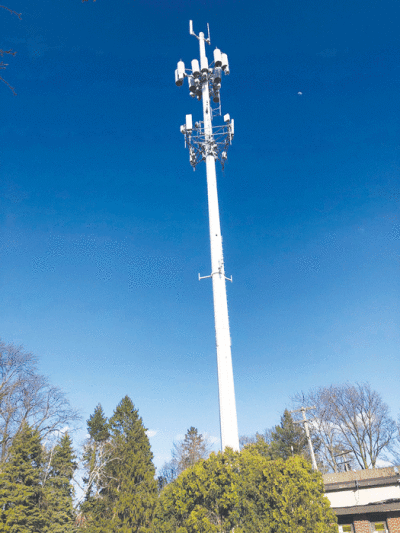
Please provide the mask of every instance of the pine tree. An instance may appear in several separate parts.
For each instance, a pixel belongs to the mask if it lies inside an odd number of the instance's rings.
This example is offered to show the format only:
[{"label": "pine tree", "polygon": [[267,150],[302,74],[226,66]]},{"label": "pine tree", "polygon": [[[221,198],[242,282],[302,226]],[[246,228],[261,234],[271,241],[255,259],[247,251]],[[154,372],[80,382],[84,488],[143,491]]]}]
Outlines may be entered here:
[{"label": "pine tree", "polygon": [[157,479],[160,492],[168,483],[171,483],[180,474],[186,469],[192,466],[201,459],[205,459],[209,456],[211,449],[211,444],[208,438],[199,433],[196,427],[191,426],[187,431],[184,439],[174,444],[172,451],[172,459],[163,465]]},{"label": "pine tree", "polygon": [[71,483],[73,476],[77,466],[70,436],[66,433],[61,438],[59,442],[48,454],[48,464],[43,482],[44,488],[44,511],[46,515],[48,526],[43,528],[43,533],[71,533],[76,530],[75,525],[75,519],[73,505],[73,487]]},{"label": "pine tree", "polygon": [[11,446],[8,461],[3,465],[0,474],[0,533],[41,533],[46,525],[45,517],[41,509],[42,491],[41,485],[42,469],[42,447],[39,432],[31,428],[28,424],[24,424],[19,433],[15,436]]},{"label": "pine tree", "polygon": [[143,422],[129,397],[125,396],[119,404],[110,420],[110,428],[115,447],[116,460],[108,462],[108,469],[110,480],[106,495],[112,503],[112,515],[109,531],[122,533],[145,532],[150,531],[150,527],[157,496],[157,483],[155,479],[155,469],[152,461],[153,455]]},{"label": "pine tree", "polygon": [[110,445],[109,441],[110,437],[109,428],[109,424],[102,408],[101,404],[97,404],[94,412],[87,421],[87,426],[89,438],[85,446],[83,457],[86,470],[86,477],[84,480],[86,483],[86,501],[92,497],[97,497],[101,492],[106,482],[104,478],[105,472],[105,466],[108,460],[110,452]]},{"label": "pine tree", "polygon": [[104,413],[102,406],[99,403],[92,414],[87,421],[87,426],[89,437],[84,447],[83,459],[84,463],[85,473],[83,480],[85,483],[85,499],[80,508],[80,512],[79,519],[88,531],[93,532],[102,531],[101,526],[110,514],[104,496],[108,480],[106,472],[106,466],[109,460],[112,460],[112,453],[113,445],[110,438],[109,425],[107,418]]},{"label": "pine tree", "polygon": [[110,436],[109,429],[109,425],[101,404],[98,404],[95,409],[94,414],[90,416],[87,422],[88,431],[90,436],[94,442],[103,442],[107,440]]},{"label": "pine tree", "polygon": [[191,426],[185,434],[184,440],[174,445],[174,448],[172,453],[173,459],[177,465],[177,470],[178,474],[182,472],[187,468],[192,466],[201,459],[206,459],[210,453],[210,444],[206,438],[198,432],[197,428]]},{"label": "pine tree", "polygon": [[143,533],[149,532],[157,496],[157,482],[154,478],[155,474],[155,469],[152,461],[153,457],[147,435],[141,419],[130,398],[127,396],[121,400],[108,423],[103,414],[99,412],[90,419],[90,427],[92,442],[101,437],[105,439],[108,433],[107,440],[102,441],[106,446],[106,460],[103,465],[101,479],[102,485],[98,491],[89,495],[82,507],[82,514],[85,519],[85,526],[90,533],[134,533],[138,532]]},{"label": "pine tree", "polygon": [[275,427],[271,434],[271,441],[270,450],[273,458],[279,458],[287,459],[294,455],[302,455],[307,458],[309,454],[308,444],[305,432],[300,425],[295,423],[289,411],[285,409],[280,425]]}]

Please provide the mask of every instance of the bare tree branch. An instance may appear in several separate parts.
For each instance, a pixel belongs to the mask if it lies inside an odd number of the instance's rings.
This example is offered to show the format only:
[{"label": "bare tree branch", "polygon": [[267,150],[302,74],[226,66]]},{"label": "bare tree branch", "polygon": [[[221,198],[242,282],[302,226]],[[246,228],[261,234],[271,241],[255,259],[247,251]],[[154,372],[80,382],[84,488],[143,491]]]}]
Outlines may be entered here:
[{"label": "bare tree branch", "polygon": [[201,459],[206,459],[209,455],[211,451],[211,443],[207,437],[199,434],[197,429],[192,426],[188,430],[183,440],[173,443],[172,456],[172,460],[176,465],[177,473],[178,475],[187,468],[194,465],[198,461]]},{"label": "bare tree branch", "polygon": [[[0,8],[2,8],[8,11],[12,14],[15,14],[21,21],[22,15],[22,14],[15,11],[6,6],[0,4]],[[14,88],[5,79],[1,76],[0,77],[0,81],[7,85],[14,95],[16,95],[17,94]],[[0,49],[0,56],[3,57],[5,53],[12,56],[16,56],[16,52],[11,50],[4,50]],[[0,69],[4,70],[9,65],[1,60],[0,65]]]},{"label": "bare tree branch", "polygon": [[[106,473],[106,469],[107,465],[114,461],[120,461],[121,457],[115,456],[116,445],[110,438],[97,442],[90,437],[85,443],[83,449],[83,464],[88,476],[83,478],[84,490],[79,500],[76,502],[75,507],[78,508],[84,499],[95,498],[99,498],[102,492],[107,485],[109,480],[114,478]],[[83,490],[83,486],[75,480],[78,486]]]},{"label": "bare tree branch", "polygon": [[52,386],[47,378],[37,373],[37,359],[32,353],[24,351],[21,346],[17,347],[0,341],[0,463],[6,459],[9,447],[14,437],[20,430],[25,422],[38,431],[43,439],[49,438],[65,426],[78,421],[80,417],[78,411],[72,408],[64,393],[57,387]]},{"label": "bare tree branch", "polygon": [[6,6],[2,5],[0,5],[0,8],[2,8],[8,11],[12,14],[15,14],[21,21],[22,17],[22,13],[19,13],[13,10]]},{"label": "bare tree branch", "polygon": [[[396,434],[396,425],[390,415],[388,406],[384,403],[379,393],[371,389],[369,383],[355,385],[346,384],[337,386],[323,387],[309,392],[306,397],[306,401],[316,405],[316,414],[312,424],[322,442],[321,453],[324,461],[333,471],[337,471],[337,463],[336,458],[338,454],[348,451],[360,469],[375,468],[378,458],[383,458],[385,451],[389,451]],[[297,394],[292,400],[297,404],[304,402],[304,395]]]}]

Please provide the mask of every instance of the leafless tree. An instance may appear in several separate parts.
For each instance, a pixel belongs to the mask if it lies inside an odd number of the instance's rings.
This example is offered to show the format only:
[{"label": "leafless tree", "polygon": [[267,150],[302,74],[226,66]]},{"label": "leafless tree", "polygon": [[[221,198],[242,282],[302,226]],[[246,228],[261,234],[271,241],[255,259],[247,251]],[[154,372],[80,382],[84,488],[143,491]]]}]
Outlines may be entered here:
[{"label": "leafless tree", "polygon": [[211,451],[212,445],[208,437],[198,433],[198,429],[192,426],[188,430],[183,440],[173,443],[172,453],[172,459],[164,464],[160,471],[159,484],[162,486],[171,482],[182,472],[187,468],[192,466],[201,459],[205,459],[210,455]]},{"label": "leafless tree", "polygon": [[[310,420],[311,431],[319,437],[320,445],[318,452],[318,460],[326,469],[338,472],[337,456],[346,450],[340,438],[340,433],[339,429],[332,421],[333,415],[332,406],[329,395],[329,388],[321,388],[310,391],[306,396],[303,392],[295,395],[292,399],[297,406],[311,405],[315,405],[316,409],[312,411],[314,418]],[[300,419],[300,413],[296,413],[293,417]]]},{"label": "leafless tree", "polygon": [[198,461],[201,459],[206,459],[211,452],[211,443],[206,435],[204,436],[198,432],[197,428],[192,426],[188,430],[183,440],[176,442],[174,442],[172,452],[172,460],[177,464],[177,472],[179,474],[187,468],[194,465]]},{"label": "leafless tree", "polygon": [[163,464],[160,470],[158,478],[160,486],[162,487],[170,483],[176,479],[178,475],[177,466],[176,461],[172,460]]},{"label": "leafless tree", "polygon": [[99,498],[103,490],[111,478],[107,475],[106,468],[111,461],[119,461],[120,457],[115,457],[115,443],[109,438],[100,442],[96,442],[90,438],[83,444],[83,460],[82,465],[85,471],[85,475],[81,481],[76,477],[74,481],[81,491],[81,498],[76,502],[75,506],[77,509],[84,499],[95,498]]},{"label": "leafless tree", "polygon": [[249,436],[247,435],[241,435],[239,438],[239,443],[240,449],[243,449],[246,445],[250,444],[254,444],[256,441],[256,436],[254,435]]},{"label": "leafless tree", "polygon": [[308,405],[316,405],[315,417],[312,423],[314,429],[322,443],[321,452],[323,461],[334,471],[338,471],[336,458],[338,454],[349,451],[350,456],[358,467],[362,469],[375,468],[378,458],[384,458],[384,454],[390,450],[390,446],[396,435],[396,425],[390,415],[388,406],[384,403],[379,393],[373,390],[368,383],[358,383],[354,385],[347,384],[320,388],[309,392],[306,396],[299,394],[293,398],[295,404],[302,404],[305,400]]},{"label": "leafless tree", "polygon": [[14,437],[20,430],[25,422],[39,431],[43,439],[49,439],[52,435],[56,435],[60,429],[75,422],[80,419],[78,411],[72,408],[68,400],[62,390],[50,384],[47,378],[39,374],[37,370],[37,359],[32,353],[24,351],[23,347],[5,343],[0,340],[0,463],[6,459],[9,447]]},{"label": "leafless tree", "polygon": [[393,460],[393,464],[398,465],[400,464],[400,413],[399,416],[397,420],[397,432],[396,437],[390,451],[391,451],[391,456]]},{"label": "leafless tree", "polygon": [[274,428],[268,428],[264,430],[264,433],[261,433],[257,432],[256,434],[248,436],[249,435],[241,435],[239,438],[239,443],[240,449],[243,449],[246,445],[251,444],[255,444],[261,438],[269,445],[273,439],[272,435],[273,429]]}]

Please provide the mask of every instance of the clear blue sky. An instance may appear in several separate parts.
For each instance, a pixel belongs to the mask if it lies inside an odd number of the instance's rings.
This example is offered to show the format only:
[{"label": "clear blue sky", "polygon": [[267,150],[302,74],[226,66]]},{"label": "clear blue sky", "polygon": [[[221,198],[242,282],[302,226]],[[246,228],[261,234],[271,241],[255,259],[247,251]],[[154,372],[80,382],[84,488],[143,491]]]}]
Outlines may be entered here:
[{"label": "clear blue sky", "polygon": [[15,96],[2,84],[0,215],[1,284],[0,335],[7,342],[21,343],[40,357],[40,369],[67,392],[74,406],[81,408],[85,421],[100,401],[109,416],[124,394],[129,394],[151,432],[151,442],[158,467],[168,458],[173,441],[191,426],[219,438],[218,398],[211,280],[198,281],[197,273],[210,273],[205,167],[192,171],[179,129],[187,112],[201,120],[201,106],[174,84],[175,63],[182,58],[187,64],[198,55],[198,42],[187,33],[190,18],[197,33],[210,23],[212,46],[208,47],[209,59],[215,45],[228,54],[232,74],[222,80],[222,111],[234,117],[236,133],[224,173],[218,173],[222,231],[227,275],[233,274],[234,283],[228,287],[239,434],[251,434],[277,424],[292,395],[309,387],[366,380],[381,393],[396,418],[399,410],[400,68],[399,2],[390,0],[321,2],[233,0],[198,1],[106,0],[82,3],[78,0],[12,0],[9,6],[22,14],[22,19],[0,11],[1,48],[18,50],[3,75],[19,94]]}]

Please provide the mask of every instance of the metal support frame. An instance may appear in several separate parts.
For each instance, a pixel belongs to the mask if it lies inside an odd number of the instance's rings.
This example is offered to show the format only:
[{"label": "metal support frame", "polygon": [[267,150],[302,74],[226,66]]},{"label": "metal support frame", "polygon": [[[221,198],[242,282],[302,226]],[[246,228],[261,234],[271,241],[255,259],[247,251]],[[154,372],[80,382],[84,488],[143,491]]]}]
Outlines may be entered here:
[{"label": "metal support frame", "polygon": [[185,148],[188,147],[190,154],[190,163],[194,170],[201,161],[205,161],[206,157],[210,154],[221,163],[223,170],[227,155],[227,150],[232,142],[233,136],[231,124],[214,126],[212,128],[212,139],[206,137],[205,132],[204,122],[196,122],[192,131],[185,131]]}]

